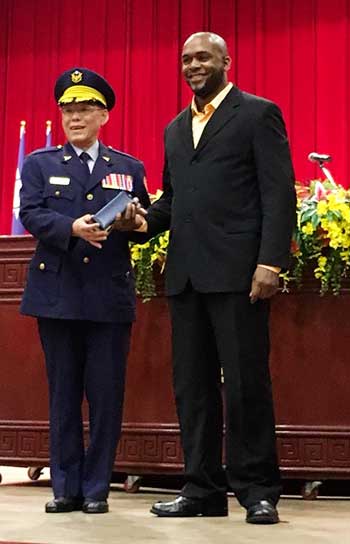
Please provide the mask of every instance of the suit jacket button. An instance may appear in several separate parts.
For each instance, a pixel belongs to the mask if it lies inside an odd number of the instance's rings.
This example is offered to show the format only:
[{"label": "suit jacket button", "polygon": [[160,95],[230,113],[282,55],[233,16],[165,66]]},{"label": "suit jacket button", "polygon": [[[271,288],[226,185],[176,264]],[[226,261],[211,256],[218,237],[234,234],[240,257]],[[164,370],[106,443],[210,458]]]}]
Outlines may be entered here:
[{"label": "suit jacket button", "polygon": [[88,264],[90,262],[90,258],[86,256],[83,258],[83,260],[84,264]]},{"label": "suit jacket button", "polygon": [[89,193],[86,195],[86,199],[90,201],[93,200],[94,196],[93,194]]},{"label": "suit jacket button", "polygon": [[39,265],[39,269],[41,270],[45,270],[46,266],[44,262],[41,262]]}]

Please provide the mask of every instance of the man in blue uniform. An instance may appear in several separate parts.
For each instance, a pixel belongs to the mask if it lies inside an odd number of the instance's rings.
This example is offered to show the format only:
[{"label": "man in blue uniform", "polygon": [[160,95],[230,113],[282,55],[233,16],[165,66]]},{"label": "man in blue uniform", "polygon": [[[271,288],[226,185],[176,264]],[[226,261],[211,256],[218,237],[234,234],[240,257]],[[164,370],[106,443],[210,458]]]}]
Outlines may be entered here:
[{"label": "man in blue uniform", "polygon": [[[93,221],[91,216],[121,191],[127,191],[147,207],[150,201],[144,184],[144,169],[142,163],[131,156],[104,146],[98,139],[100,128],[108,121],[109,113],[115,103],[115,94],[107,81],[98,74],[85,68],[72,68],[61,75],[56,82],[55,97],[62,114],[62,124],[67,140],[66,145],[36,150],[27,157],[23,166],[20,217],[25,228],[39,241],[29,268],[28,279],[21,307],[23,314],[37,317],[40,337],[45,355],[49,386],[50,408],[50,464],[54,499],[46,503],[46,513],[58,513],[82,509],[86,513],[103,513],[108,511],[107,496],[121,425],[126,360],[128,355],[131,325],[135,317],[134,279],[130,263],[127,234],[112,230],[109,234]],[[90,430],[89,444],[85,452],[81,408],[84,392],[88,401]]]}]

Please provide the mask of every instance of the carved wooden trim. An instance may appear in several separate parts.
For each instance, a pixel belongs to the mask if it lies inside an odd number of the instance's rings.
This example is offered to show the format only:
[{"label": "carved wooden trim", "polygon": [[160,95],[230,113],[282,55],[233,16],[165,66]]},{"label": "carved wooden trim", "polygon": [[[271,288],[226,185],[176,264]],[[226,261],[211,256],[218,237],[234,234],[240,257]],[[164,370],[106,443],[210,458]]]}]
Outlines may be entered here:
[{"label": "carved wooden trim", "polygon": [[[6,264],[11,263],[10,267],[2,272],[3,276],[8,279],[4,283],[4,288],[1,281],[1,270],[0,273],[0,303],[5,302],[20,301],[19,292],[23,293],[24,281],[26,274],[26,263],[29,263],[36,245],[35,239],[30,235],[24,235],[22,236],[0,236],[0,269],[1,263]],[[292,282],[288,285],[288,292],[294,295],[309,293],[319,294],[320,286],[319,281],[315,279],[312,272],[304,274],[302,285],[300,289]],[[341,295],[350,295],[350,278],[343,278],[342,283]],[[162,297],[164,277],[156,272],[156,282],[158,295]],[[12,288],[16,291],[5,291]],[[10,282],[10,286],[5,285]],[[334,295],[325,295],[329,297]]]},{"label": "carved wooden trim", "polygon": [[21,300],[27,274],[28,264],[33,254],[36,243],[32,236],[28,235],[22,236],[13,236],[0,237],[0,304],[18,304]]},{"label": "carved wooden trim", "polygon": [[[281,470],[284,477],[297,477],[306,478],[315,477],[340,478],[350,478],[350,427],[291,427],[281,426],[276,428]],[[161,425],[126,423],[123,427],[121,439],[118,446],[115,470],[139,474],[152,473],[165,474],[182,472],[183,459],[178,426],[174,424],[168,425]],[[10,422],[2,421],[0,425],[0,464],[45,466],[49,464],[48,422]]]}]

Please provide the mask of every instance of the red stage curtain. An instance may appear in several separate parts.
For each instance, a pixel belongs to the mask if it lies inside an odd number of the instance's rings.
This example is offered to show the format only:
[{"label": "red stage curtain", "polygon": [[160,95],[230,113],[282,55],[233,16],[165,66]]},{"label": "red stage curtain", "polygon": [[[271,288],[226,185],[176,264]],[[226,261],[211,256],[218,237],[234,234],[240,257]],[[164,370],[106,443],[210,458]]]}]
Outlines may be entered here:
[{"label": "red stage curtain", "polygon": [[303,180],[320,174],[307,160],[307,154],[314,150],[334,154],[333,176],[342,184],[349,186],[349,70],[350,41],[349,36],[349,0],[139,0],[62,0],[58,2],[43,0],[1,0],[0,5],[0,233],[9,233],[17,154],[19,125],[22,119],[27,120],[26,152],[45,145],[45,119],[53,120],[53,144],[63,143],[59,117],[52,93],[55,80],[60,72],[74,65],[87,66],[104,74],[118,92],[117,105],[103,134],[103,141],[143,159],[147,170],[150,191],[160,187],[163,155],[162,135],[165,124],[189,102],[190,94],[181,79],[179,58],[183,41],[192,32],[210,29],[226,38],[234,61],[230,78],[243,89],[275,100],[282,107],[290,135],[297,178]]}]

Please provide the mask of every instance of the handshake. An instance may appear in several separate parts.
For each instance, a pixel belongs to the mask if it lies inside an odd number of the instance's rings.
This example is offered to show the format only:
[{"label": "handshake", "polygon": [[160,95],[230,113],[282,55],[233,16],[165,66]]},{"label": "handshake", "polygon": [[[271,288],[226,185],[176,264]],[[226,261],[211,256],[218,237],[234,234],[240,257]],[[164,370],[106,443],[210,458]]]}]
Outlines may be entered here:
[{"label": "handshake", "polygon": [[129,193],[122,191],[94,215],[87,214],[75,220],[72,226],[72,236],[80,237],[99,249],[103,248],[101,243],[105,240],[112,229],[124,231],[131,231],[140,228],[145,222],[144,216],[148,213],[141,206],[137,198],[132,198]]}]

